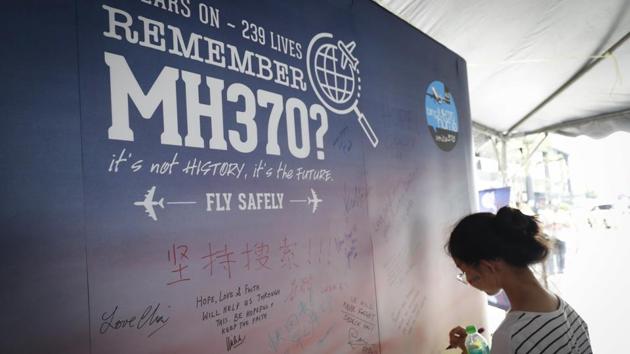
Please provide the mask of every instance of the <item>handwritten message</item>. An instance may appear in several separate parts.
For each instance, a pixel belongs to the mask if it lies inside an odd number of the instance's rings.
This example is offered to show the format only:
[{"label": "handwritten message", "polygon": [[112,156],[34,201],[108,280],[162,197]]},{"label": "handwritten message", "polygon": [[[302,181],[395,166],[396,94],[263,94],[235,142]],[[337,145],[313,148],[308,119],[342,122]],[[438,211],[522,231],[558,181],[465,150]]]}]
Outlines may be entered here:
[{"label": "handwritten message", "polygon": [[348,301],[344,301],[341,312],[343,316],[343,321],[351,326],[348,329],[348,345],[353,351],[360,350],[361,353],[377,353],[375,343],[371,343],[365,338],[372,338],[371,334],[376,330],[378,319],[374,305],[363,300],[355,296],[351,296]]},{"label": "handwritten message", "polygon": [[219,329],[221,333],[226,339],[226,348],[228,351],[239,346],[245,342],[247,336],[242,333],[248,328],[259,324],[270,318],[270,313],[276,303],[277,299],[281,292],[280,289],[262,289],[259,284],[245,284],[231,289],[221,290],[217,293],[208,295],[200,295],[195,298],[195,307],[201,314],[201,321],[209,323]]},{"label": "handwritten message", "polygon": [[409,290],[406,295],[402,297],[402,301],[395,312],[391,314],[393,322],[401,333],[405,335],[410,335],[415,327],[418,316],[424,305],[426,298],[422,296],[420,290],[414,287]]},{"label": "handwritten message", "polygon": [[[227,242],[209,242],[203,246],[198,245],[194,246],[187,242],[178,242],[169,244],[164,253],[164,266],[159,269],[165,276],[165,285],[172,286],[192,280],[190,267],[204,270],[209,278],[231,279],[236,276],[242,276],[246,273],[259,272],[269,272],[277,270],[289,272],[302,267],[317,266],[344,266],[350,267],[359,254],[358,240],[347,234],[341,236],[326,238],[299,240],[295,238],[284,237],[278,242],[273,243],[265,241],[246,242],[236,248]],[[310,292],[312,288],[312,278],[306,277],[295,281],[291,284],[293,289],[287,296],[291,297],[294,291]],[[342,289],[341,283],[331,284],[325,291],[330,292]]]}]

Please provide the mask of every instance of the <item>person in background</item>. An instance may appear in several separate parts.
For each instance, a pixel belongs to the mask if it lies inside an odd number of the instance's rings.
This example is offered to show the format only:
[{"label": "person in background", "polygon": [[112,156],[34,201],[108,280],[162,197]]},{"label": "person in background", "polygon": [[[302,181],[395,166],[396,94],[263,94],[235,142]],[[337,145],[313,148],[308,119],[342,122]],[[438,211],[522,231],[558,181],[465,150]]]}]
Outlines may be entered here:
[{"label": "person in background", "polygon": [[[550,251],[548,245],[541,235],[541,228],[536,218],[522,213],[517,209],[502,207],[496,214],[488,213],[477,213],[466,216],[455,226],[445,247],[459,269],[458,279],[467,284],[490,295],[496,294],[503,288],[512,306],[492,337],[491,354],[532,353],[540,354],[549,353],[592,353],[587,325],[575,310],[560,297],[546,290],[538,281],[529,266],[544,261]],[[456,327],[449,332],[450,347],[462,348],[463,353],[467,353],[464,343],[466,335],[464,328]]]}]

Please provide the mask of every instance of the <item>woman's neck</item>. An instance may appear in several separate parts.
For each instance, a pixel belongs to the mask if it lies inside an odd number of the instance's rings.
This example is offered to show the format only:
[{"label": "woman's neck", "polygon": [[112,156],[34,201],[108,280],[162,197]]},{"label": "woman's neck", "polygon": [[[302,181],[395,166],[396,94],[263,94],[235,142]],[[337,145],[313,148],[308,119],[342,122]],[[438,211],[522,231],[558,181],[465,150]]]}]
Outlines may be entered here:
[{"label": "woman's neck", "polygon": [[545,312],[552,312],[558,308],[558,301],[557,297],[543,288],[529,268],[520,268],[512,267],[506,272],[502,282],[503,288],[510,302],[512,311]]}]

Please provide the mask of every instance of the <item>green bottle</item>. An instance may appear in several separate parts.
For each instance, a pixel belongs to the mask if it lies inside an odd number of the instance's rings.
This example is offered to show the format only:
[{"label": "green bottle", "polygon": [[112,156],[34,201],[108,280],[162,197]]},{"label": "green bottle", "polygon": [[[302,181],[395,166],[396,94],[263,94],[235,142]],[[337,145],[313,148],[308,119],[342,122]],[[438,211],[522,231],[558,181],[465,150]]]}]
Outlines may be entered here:
[{"label": "green bottle", "polygon": [[479,334],[476,327],[473,325],[471,325],[466,327],[467,336],[465,341],[465,345],[467,350],[469,354],[490,354],[490,349],[488,344],[484,337]]}]

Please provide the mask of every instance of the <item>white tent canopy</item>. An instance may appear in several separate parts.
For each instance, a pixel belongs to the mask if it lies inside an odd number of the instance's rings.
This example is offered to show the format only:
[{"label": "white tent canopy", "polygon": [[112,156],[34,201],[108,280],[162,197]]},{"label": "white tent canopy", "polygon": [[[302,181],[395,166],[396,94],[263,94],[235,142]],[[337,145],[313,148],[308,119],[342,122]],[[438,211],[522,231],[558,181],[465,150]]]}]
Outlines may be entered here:
[{"label": "white tent canopy", "polygon": [[574,136],[583,134],[599,138],[618,130],[630,131],[630,39],[630,0],[478,0],[470,1],[448,0],[376,0],[379,4],[460,55],[467,60],[472,118],[478,131],[502,137],[509,137],[538,132],[549,131]]}]

